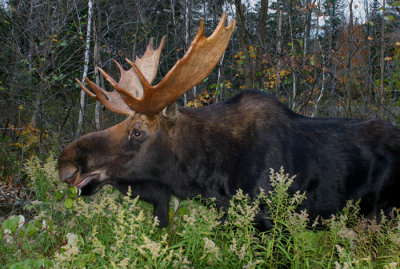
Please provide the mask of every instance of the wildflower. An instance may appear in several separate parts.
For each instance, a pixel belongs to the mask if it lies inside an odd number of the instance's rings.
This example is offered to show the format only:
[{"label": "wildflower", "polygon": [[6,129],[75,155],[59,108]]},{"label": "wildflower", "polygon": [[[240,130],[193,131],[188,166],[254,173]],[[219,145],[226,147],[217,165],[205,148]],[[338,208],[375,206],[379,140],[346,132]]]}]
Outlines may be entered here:
[{"label": "wildflower", "polygon": [[312,224],[312,228],[315,228],[318,224],[319,220],[319,216],[318,215],[315,219],[314,223]]},{"label": "wildflower", "polygon": [[12,234],[11,230],[7,229],[5,229],[4,232],[4,239],[5,239],[7,243],[12,243],[13,241],[13,237],[10,235]]},{"label": "wildflower", "polygon": [[339,257],[341,257],[344,250],[340,245],[336,244],[335,246],[339,255]]},{"label": "wildflower", "polygon": [[256,268],[256,265],[263,262],[262,260],[257,260],[253,262],[251,261],[246,265],[241,268],[245,269]]},{"label": "wildflower", "polygon": [[19,218],[18,221],[18,228],[22,227],[25,222],[25,217],[23,215],[19,215],[18,218]]},{"label": "wildflower", "polygon": [[72,246],[76,246],[76,245],[78,241],[78,235],[77,235],[73,233],[67,233],[66,237],[68,245]]},{"label": "wildflower", "polygon": [[186,256],[183,256],[183,260],[181,256],[178,256],[179,260],[180,261],[175,260],[173,264],[173,267],[176,268],[193,268],[191,267],[187,266],[192,264],[191,263]]},{"label": "wildflower", "polygon": [[390,263],[383,268],[387,269],[394,269],[398,268],[398,263],[396,262],[392,262]]},{"label": "wildflower", "polygon": [[230,246],[230,250],[235,253],[237,253],[236,238],[233,238],[232,241],[232,245]]},{"label": "wildflower", "polygon": [[127,267],[129,264],[129,260],[130,260],[128,256],[127,258],[126,258],[121,261],[120,262],[118,265],[120,268],[127,268]]},{"label": "wildflower", "polygon": [[243,244],[241,248],[238,256],[240,260],[243,260],[245,257],[247,253],[246,244]]},{"label": "wildflower", "polygon": [[338,235],[343,239],[347,239],[351,241],[352,242],[356,241],[358,237],[357,233],[354,230],[346,228],[347,227],[343,227],[339,230]]},{"label": "wildflower", "polygon": [[79,253],[79,251],[77,247],[75,246],[71,246],[70,248],[70,252],[72,256],[77,256]]},{"label": "wildflower", "polygon": [[189,216],[188,215],[184,215],[183,218],[187,225],[192,226],[194,226],[196,219],[193,215]]},{"label": "wildflower", "polygon": [[64,255],[59,253],[55,253],[55,260],[58,261],[64,262],[68,260],[68,258]]},{"label": "wildflower", "polygon": [[159,244],[158,243],[151,240],[147,237],[143,235],[144,242],[145,244],[141,246],[142,249],[146,249],[150,251],[151,254],[153,259],[157,258],[160,256],[160,252],[161,248]]},{"label": "wildflower", "polygon": [[219,249],[215,244],[213,241],[206,237],[204,237],[204,247],[207,254],[215,254],[215,258],[219,259],[218,258],[219,254]]},{"label": "wildflower", "polygon": [[153,220],[153,227],[155,227],[159,226],[159,223],[158,216],[155,216]]},{"label": "wildflower", "polygon": [[389,233],[389,237],[400,249],[400,234],[393,232],[395,233],[391,232]]}]

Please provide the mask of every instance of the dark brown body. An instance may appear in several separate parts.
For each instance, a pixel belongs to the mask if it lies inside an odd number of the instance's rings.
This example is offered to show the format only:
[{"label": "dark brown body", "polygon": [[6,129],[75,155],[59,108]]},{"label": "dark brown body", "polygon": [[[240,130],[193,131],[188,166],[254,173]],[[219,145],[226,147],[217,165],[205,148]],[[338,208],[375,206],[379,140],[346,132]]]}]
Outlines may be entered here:
[{"label": "dark brown body", "polygon": [[[270,168],[279,169],[282,165],[286,172],[297,176],[291,189],[305,191],[308,199],[302,204],[313,218],[318,215],[327,217],[341,209],[347,200],[361,200],[362,213],[373,216],[381,208],[387,213],[394,207],[400,207],[400,196],[396,194],[400,189],[400,130],[383,120],[323,119],[306,118],[293,112],[271,96],[257,91],[245,91],[224,103],[196,109],[169,107],[170,111],[153,116],[148,116],[137,113],[119,124],[106,130],[85,135],[68,145],[59,159],[60,179],[81,188],[83,194],[92,194],[105,184],[110,184],[125,193],[130,185],[134,194],[154,204],[154,213],[158,218],[162,227],[168,225],[168,205],[171,194],[183,199],[200,195],[205,198],[215,197],[218,205],[227,208],[229,200],[239,188],[254,197],[258,192],[260,187],[267,191],[271,188],[268,177]],[[257,220],[261,227],[268,227],[267,212],[263,210]]]}]

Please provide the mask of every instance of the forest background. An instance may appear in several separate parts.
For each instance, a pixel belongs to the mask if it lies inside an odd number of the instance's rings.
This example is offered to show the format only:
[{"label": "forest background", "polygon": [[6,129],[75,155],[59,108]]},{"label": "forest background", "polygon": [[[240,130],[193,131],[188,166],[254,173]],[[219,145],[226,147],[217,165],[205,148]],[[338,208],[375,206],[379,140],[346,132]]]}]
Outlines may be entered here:
[{"label": "forest background", "polygon": [[[237,26],[227,50],[217,66],[206,80],[177,101],[182,105],[202,106],[220,102],[245,89],[256,89],[272,93],[292,109],[301,114],[314,117],[328,117],[385,118],[395,124],[399,124],[400,70],[400,1],[373,0],[357,2],[350,0],[289,0],[285,1],[265,0],[258,1],[222,0],[207,1],[191,0],[150,1],[128,0],[109,1],[93,0],[11,0],[0,2],[0,204],[14,207],[21,190],[26,190],[25,175],[22,168],[24,161],[34,155],[42,159],[53,153],[57,156],[65,144],[82,134],[106,128],[120,121],[122,117],[105,110],[100,103],[84,96],[74,79],[88,77],[105,88],[110,88],[96,69],[98,65],[118,79],[119,73],[111,59],[116,60],[128,68],[125,58],[133,59],[143,53],[152,36],[157,47],[163,35],[167,36],[156,83],[160,80],[184,53],[197,31],[200,18],[205,18],[206,36],[212,33],[223,11],[227,12],[229,19],[237,20]],[[9,207],[1,207],[0,215],[8,215]]]},{"label": "forest background", "polygon": [[[156,48],[165,34],[166,38],[156,84],[185,53],[197,31],[200,18],[204,18],[206,35],[210,35],[215,28],[224,10],[230,20],[236,19],[237,25],[225,54],[207,79],[176,101],[181,105],[199,107],[221,102],[245,89],[255,89],[273,94],[289,107],[300,114],[313,117],[384,118],[396,125],[400,125],[400,1],[386,0],[169,0],[165,1],[135,0],[0,0],[0,264],[5,268],[278,268],[398,268],[400,261],[400,210],[393,211],[390,220],[382,216],[379,223],[360,215],[357,201],[349,201],[344,209],[328,219],[309,219],[307,212],[296,209],[306,197],[300,193],[290,195],[287,191],[294,178],[281,171],[271,171],[269,178],[274,189],[252,200],[240,190],[232,199],[225,215],[216,208],[212,200],[200,202],[201,198],[179,201],[174,197],[170,202],[170,226],[160,229],[152,213],[152,206],[138,199],[131,199],[108,187],[90,197],[78,196],[76,187],[69,187],[58,179],[57,159],[63,147],[72,140],[86,133],[107,128],[121,121],[123,117],[105,110],[101,104],[85,96],[74,80],[88,78],[107,89],[111,88],[98,73],[97,65],[117,79],[120,73],[111,60],[116,60],[128,68],[125,58],[133,59],[142,55],[153,36]],[[253,221],[261,203],[267,204],[272,228],[264,233],[255,229]]]}]

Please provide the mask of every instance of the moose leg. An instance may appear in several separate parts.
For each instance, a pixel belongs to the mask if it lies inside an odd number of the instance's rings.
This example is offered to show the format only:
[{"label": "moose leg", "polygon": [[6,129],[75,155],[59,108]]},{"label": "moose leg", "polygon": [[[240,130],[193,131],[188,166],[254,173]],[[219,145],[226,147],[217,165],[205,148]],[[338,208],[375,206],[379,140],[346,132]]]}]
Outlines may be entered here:
[{"label": "moose leg", "polygon": [[166,227],[169,222],[169,202],[171,193],[167,187],[156,182],[152,181],[138,181],[140,182],[128,183],[130,182],[119,183],[113,186],[126,195],[127,192],[130,185],[132,191],[131,196],[132,197],[138,196],[143,200],[147,202],[152,203],[154,207],[154,216],[158,218],[159,223],[160,227]]},{"label": "moose leg", "polygon": [[154,216],[158,218],[160,227],[164,227],[168,226],[169,222],[169,204],[170,194],[168,193],[163,193],[162,197],[158,197],[162,199],[152,204],[154,204]]}]

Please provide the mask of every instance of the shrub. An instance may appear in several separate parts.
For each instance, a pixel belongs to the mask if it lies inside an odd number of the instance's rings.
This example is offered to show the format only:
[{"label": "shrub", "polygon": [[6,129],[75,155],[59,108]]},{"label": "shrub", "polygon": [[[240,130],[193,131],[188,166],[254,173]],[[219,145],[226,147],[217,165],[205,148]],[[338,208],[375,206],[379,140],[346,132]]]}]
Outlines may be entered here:
[{"label": "shrub", "polygon": [[[30,184],[35,193],[36,200],[26,207],[26,216],[11,216],[2,222],[0,233],[0,263],[7,268],[208,268],[330,268],[365,268],[396,268],[400,262],[400,216],[396,210],[390,220],[383,217],[380,223],[364,219],[359,213],[358,203],[349,202],[343,211],[327,220],[318,220],[322,227],[317,230],[314,225],[317,221],[309,219],[306,211],[298,211],[298,207],[305,198],[302,193],[289,194],[288,190],[294,178],[284,173],[283,169],[276,173],[272,170],[269,176],[273,189],[267,193],[262,190],[254,200],[240,190],[232,199],[227,214],[216,208],[213,201],[198,198],[177,203],[177,199],[172,200],[174,210],[171,214],[174,224],[162,229],[158,228],[158,220],[152,216],[152,206],[136,198],[129,198],[108,187],[90,197],[77,196],[75,187],[69,188],[57,179],[55,158],[51,157],[42,164],[35,157],[25,164],[25,170],[31,180]],[[254,218],[259,211],[260,204],[268,206],[270,213],[268,217],[273,226],[269,231],[259,233],[253,224]]]}]

